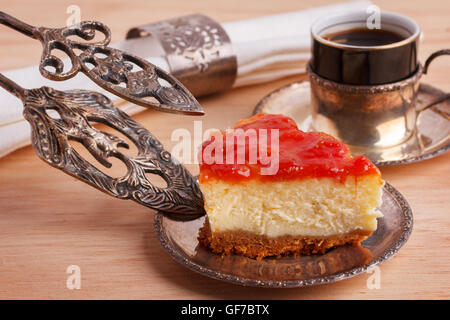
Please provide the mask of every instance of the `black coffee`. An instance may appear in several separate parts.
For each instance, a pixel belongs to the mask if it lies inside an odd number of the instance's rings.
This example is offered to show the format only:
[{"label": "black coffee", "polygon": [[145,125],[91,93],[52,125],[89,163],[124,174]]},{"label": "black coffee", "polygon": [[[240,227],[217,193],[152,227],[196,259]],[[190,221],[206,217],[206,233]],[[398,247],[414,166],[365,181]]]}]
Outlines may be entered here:
[{"label": "black coffee", "polygon": [[379,46],[386,45],[401,41],[407,38],[399,34],[388,30],[380,29],[356,28],[332,33],[322,36],[326,40],[341,44],[355,46]]}]

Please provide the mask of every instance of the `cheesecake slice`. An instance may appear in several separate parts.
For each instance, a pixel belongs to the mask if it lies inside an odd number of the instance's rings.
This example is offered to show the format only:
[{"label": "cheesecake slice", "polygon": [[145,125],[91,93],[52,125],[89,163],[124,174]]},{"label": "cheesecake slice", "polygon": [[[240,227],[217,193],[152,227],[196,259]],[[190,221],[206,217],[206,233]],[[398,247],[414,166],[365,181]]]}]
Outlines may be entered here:
[{"label": "cheesecake slice", "polygon": [[240,121],[230,130],[219,132],[203,143],[201,150],[199,184],[204,197],[207,219],[199,235],[199,241],[214,252],[226,254],[233,253],[259,259],[269,256],[278,256],[290,254],[323,254],[333,247],[348,244],[358,244],[372,234],[377,228],[377,218],[383,216],[377,209],[381,203],[383,181],[377,168],[366,156],[352,157],[347,146],[333,137],[323,133],[300,131],[292,119],[281,115],[258,114],[250,118]]}]

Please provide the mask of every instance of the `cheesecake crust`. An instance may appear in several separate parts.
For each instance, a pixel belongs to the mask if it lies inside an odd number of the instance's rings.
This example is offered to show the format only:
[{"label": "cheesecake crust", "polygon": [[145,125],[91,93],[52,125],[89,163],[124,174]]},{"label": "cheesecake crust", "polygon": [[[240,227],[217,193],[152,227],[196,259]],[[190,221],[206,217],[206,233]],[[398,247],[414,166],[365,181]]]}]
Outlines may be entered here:
[{"label": "cheesecake crust", "polygon": [[323,254],[334,247],[349,244],[355,245],[364,240],[372,234],[372,231],[362,230],[356,230],[342,235],[322,236],[294,236],[288,235],[271,238],[264,235],[255,234],[247,231],[239,230],[212,232],[208,220],[206,219],[204,226],[200,229],[198,239],[200,243],[208,248],[215,253],[227,255],[230,254],[236,254],[259,260],[265,257],[273,256],[294,255],[302,255]]}]

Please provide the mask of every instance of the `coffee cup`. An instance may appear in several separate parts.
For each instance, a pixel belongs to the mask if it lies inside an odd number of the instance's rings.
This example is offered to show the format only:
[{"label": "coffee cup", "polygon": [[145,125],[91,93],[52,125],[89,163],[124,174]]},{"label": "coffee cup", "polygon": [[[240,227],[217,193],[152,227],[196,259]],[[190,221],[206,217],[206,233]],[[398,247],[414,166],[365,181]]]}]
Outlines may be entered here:
[{"label": "coffee cup", "polygon": [[325,132],[338,138],[352,146],[363,147],[390,147],[406,141],[415,131],[417,116],[434,102],[419,111],[416,107],[420,77],[426,72],[431,61],[439,55],[449,54],[449,50],[441,50],[428,57],[424,68],[416,58],[421,31],[419,26],[414,20],[399,14],[380,11],[380,24],[378,29],[369,29],[367,23],[369,15],[364,11],[354,11],[318,19],[311,27],[312,45],[312,57],[307,67],[311,90],[312,114],[312,125],[315,130]]}]

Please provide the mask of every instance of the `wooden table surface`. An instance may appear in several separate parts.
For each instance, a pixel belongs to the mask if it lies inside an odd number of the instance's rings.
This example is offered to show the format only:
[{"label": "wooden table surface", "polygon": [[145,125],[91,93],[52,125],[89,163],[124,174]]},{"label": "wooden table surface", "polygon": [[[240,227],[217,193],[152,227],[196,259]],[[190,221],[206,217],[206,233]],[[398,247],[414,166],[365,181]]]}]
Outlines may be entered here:
[{"label": "wooden table surface", "polygon": [[[381,284],[380,289],[369,289],[366,284],[371,274],[364,274],[339,283],[296,289],[265,289],[242,287],[213,280],[188,270],[174,261],[157,242],[153,228],[153,211],[132,202],[114,199],[50,167],[38,159],[29,146],[0,159],[0,298],[55,299],[161,299],[228,298],[307,299],[450,298],[450,153],[419,163],[382,169],[383,177],[398,189],[408,200],[414,214],[414,230],[408,242],[395,257],[380,266]],[[331,2],[287,0],[269,1],[250,0],[204,1],[66,1],[2,1],[0,7],[5,11],[35,25],[64,26],[68,15],[65,8],[73,4],[80,5],[82,20],[96,19],[105,23],[112,29],[114,42],[123,39],[129,27],[184,14],[199,12],[207,14],[222,22],[302,9]],[[135,116],[137,120],[156,134],[170,151],[175,142],[170,141],[170,134],[174,129],[182,127],[192,131],[194,120],[203,120],[203,129],[228,127],[238,119],[249,116],[257,101],[273,89],[302,77],[298,76],[265,84],[236,89],[223,94],[199,99],[207,114],[201,118],[173,115],[147,111]],[[421,62],[434,50],[450,46],[450,2],[445,0],[409,1],[387,1],[374,1],[382,10],[395,11],[413,17],[420,25],[426,35],[420,49]],[[0,71],[34,64],[40,59],[41,45],[2,26],[0,30]],[[450,92],[450,60],[444,56],[435,62],[425,81]],[[66,288],[67,268],[71,265],[78,265],[81,270],[81,290],[70,290]],[[123,168],[112,170],[112,174],[120,174]],[[198,170],[191,165],[192,173]]]}]

